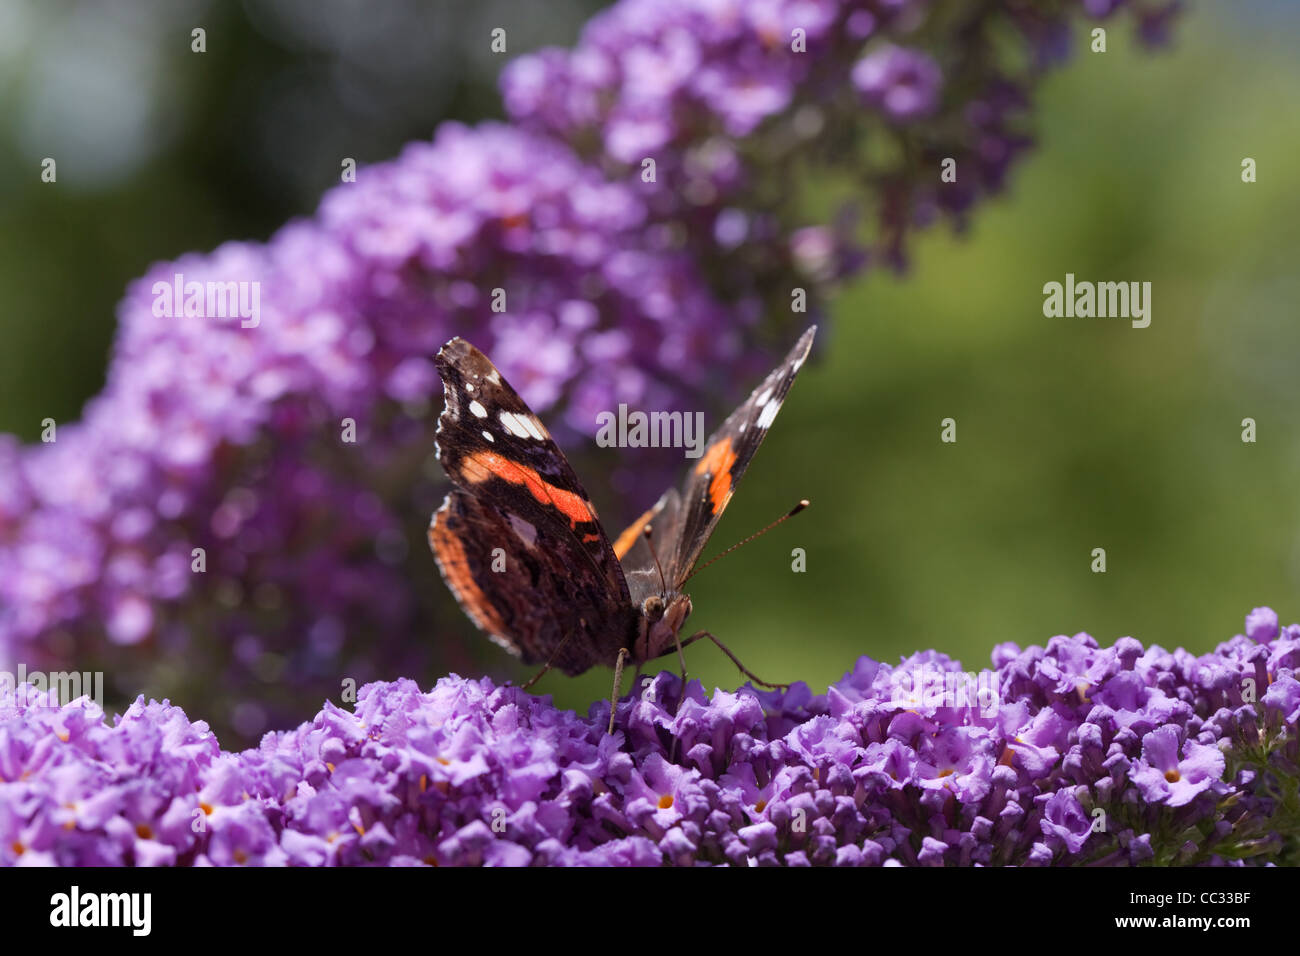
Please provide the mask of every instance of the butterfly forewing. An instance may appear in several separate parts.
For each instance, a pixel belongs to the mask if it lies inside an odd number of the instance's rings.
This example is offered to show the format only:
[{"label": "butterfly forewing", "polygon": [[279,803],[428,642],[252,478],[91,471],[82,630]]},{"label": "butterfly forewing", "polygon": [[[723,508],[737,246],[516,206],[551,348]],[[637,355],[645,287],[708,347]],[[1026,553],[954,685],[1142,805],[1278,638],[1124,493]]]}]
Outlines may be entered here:
[{"label": "butterfly forewing", "polygon": [[671,559],[664,567],[674,587],[680,587],[699,557],[751,460],[765,437],[810,350],[817,326],[811,326],[798,340],[785,358],[711,436],[700,458],[690,469],[682,493],[682,510]]},{"label": "butterfly forewing", "polygon": [[[593,658],[572,673],[612,658],[626,641],[628,594],[623,572],[584,488],[543,425],[482,352],[458,337],[441,349],[435,362],[443,383],[446,406],[438,422],[437,445],[440,462],[456,487],[434,517],[429,539],[447,581],[470,616],[501,643],[512,644],[527,661],[546,660],[552,637],[570,635],[561,658],[570,657],[577,646],[599,643],[586,651]],[[535,607],[520,606],[521,598]]]}]

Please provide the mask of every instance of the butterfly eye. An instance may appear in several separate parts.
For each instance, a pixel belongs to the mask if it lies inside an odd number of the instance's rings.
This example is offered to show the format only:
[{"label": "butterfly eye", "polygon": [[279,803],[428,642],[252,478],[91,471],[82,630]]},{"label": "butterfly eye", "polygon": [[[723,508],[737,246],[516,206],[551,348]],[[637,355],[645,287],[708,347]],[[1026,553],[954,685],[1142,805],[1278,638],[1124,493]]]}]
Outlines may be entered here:
[{"label": "butterfly eye", "polygon": [[642,610],[645,617],[652,622],[656,622],[662,619],[665,612],[665,604],[662,598],[655,595],[646,598],[642,606]]}]

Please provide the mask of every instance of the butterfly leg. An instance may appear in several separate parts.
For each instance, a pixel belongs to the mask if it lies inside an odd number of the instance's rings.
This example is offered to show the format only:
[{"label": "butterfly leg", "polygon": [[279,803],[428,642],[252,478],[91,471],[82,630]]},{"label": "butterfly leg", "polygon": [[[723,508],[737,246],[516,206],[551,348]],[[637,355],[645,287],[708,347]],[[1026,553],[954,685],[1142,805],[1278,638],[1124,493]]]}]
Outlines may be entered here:
[{"label": "butterfly leg", "polygon": [[710,639],[736,665],[743,675],[755,684],[766,688],[778,690],[785,690],[789,688],[789,683],[780,684],[765,681],[759,678],[744,666],[734,653],[729,650],[718,638],[709,632],[702,630],[694,634],[678,647],[686,646],[700,639]]},{"label": "butterfly leg", "polygon": [[617,701],[621,687],[622,674],[625,661],[630,655],[628,648],[620,648],[616,662],[614,680],[610,703],[611,710],[609,724],[607,733],[613,735]]},{"label": "butterfly leg", "polygon": [[[678,634],[674,633],[674,638],[681,671],[681,684],[679,694],[674,709],[675,717],[686,695],[688,677],[683,650],[683,643]],[[674,736],[669,759],[669,763],[676,763],[676,753],[679,740]]]},{"label": "butterfly leg", "polygon": [[555,661],[560,651],[571,635],[571,633],[563,639],[552,654],[550,658],[542,669],[525,683],[520,686],[520,689],[526,691],[532,686],[553,667]]},{"label": "butterfly leg", "polygon": [[540,671],[520,686],[521,690],[526,691],[533,685],[552,668],[552,662],[548,661]]},{"label": "butterfly leg", "polygon": [[685,696],[687,681],[687,673],[686,664],[683,651],[683,643],[678,635],[674,632],[674,638],[681,671],[681,692],[678,702],[679,707],[681,700]]}]

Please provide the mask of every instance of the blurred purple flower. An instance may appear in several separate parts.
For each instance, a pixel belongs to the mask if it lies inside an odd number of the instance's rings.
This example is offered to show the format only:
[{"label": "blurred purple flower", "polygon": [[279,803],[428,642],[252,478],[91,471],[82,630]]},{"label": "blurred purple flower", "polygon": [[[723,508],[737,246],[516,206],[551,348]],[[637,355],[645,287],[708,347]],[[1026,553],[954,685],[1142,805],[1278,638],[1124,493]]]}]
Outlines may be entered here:
[{"label": "blurred purple flower", "polygon": [[860,60],[852,69],[851,77],[854,87],[868,103],[880,109],[890,118],[897,121],[912,121],[929,115],[937,109],[942,80],[942,72],[932,58],[922,52],[891,46],[877,50]]},{"label": "blurred purple flower", "polygon": [[[50,442],[26,448],[0,435],[0,659],[46,668],[104,666],[119,701],[150,685],[209,709],[213,724],[247,738],[308,708],[339,681],[473,666],[460,649],[434,650],[424,635],[437,631],[422,524],[443,490],[431,452],[439,392],[430,358],[450,336],[462,333],[488,352],[567,448],[588,442],[598,413],[624,402],[638,408],[718,408],[733,386],[768,370],[767,344],[820,313],[833,286],[875,261],[902,267],[911,230],[944,215],[959,227],[979,199],[997,191],[1030,141],[1024,129],[1039,68],[1002,61],[978,38],[994,31],[1019,38],[1036,53],[1059,49],[1073,13],[1110,14],[1123,3],[1053,9],[984,5],[970,17],[943,18],[922,0],[622,0],[593,19],[572,51],[548,50],[513,61],[502,74],[501,91],[512,126],[443,124],[433,138],[329,191],[313,218],[286,225],[266,243],[237,242],[152,267],[126,291],[104,390]],[[669,478],[662,460],[620,451],[618,465],[583,472],[611,522],[638,513]],[[806,223],[795,185],[821,166],[853,174],[860,186],[833,222]],[[259,290],[258,317],[204,316],[204,297],[160,307],[175,282]],[[873,138],[892,139],[903,162],[867,165],[862,149]],[[1173,9],[1146,5],[1133,11],[1146,30]],[[935,169],[949,156],[963,169],[956,182],[936,182]],[[794,721],[809,700],[768,718],[774,728]],[[877,234],[866,239],[851,209],[860,203]],[[1222,706],[1240,706],[1241,696],[1206,690]],[[854,85],[880,109],[862,110]],[[1068,678],[1092,679],[1065,660]],[[792,312],[801,289],[809,315]]]},{"label": "blurred purple flower", "polygon": [[[325,197],[315,221],[288,225],[263,248],[240,243],[150,269],[124,300],[108,384],[79,423],[61,426],[56,442],[21,451],[6,439],[0,493],[0,651],[36,664],[101,660],[104,637],[119,648],[111,671],[124,689],[150,681],[119,649],[149,641],[231,688],[295,677],[309,686],[326,674],[364,679],[391,665],[426,669],[411,581],[428,572],[412,533],[437,503],[439,475],[428,469],[439,388],[429,357],[453,334],[469,334],[499,365],[566,444],[591,437],[597,411],[625,402],[644,408],[712,405],[723,387],[711,370],[753,361],[763,350],[728,332],[735,323],[685,256],[648,233],[644,199],[581,165],[562,145],[499,125],[470,129],[449,123],[431,144],[412,144],[397,161],[369,168]],[[261,323],[155,314],[155,283],[169,286],[177,272],[188,282],[257,282],[261,289]],[[666,476],[633,455],[622,463],[622,490],[635,493],[621,510],[640,508]],[[292,704],[272,713],[244,708],[245,733],[261,732],[254,722],[293,714]],[[367,640],[344,646],[340,635],[376,630],[392,636],[390,648]],[[493,289],[503,290],[507,312],[493,312]],[[343,439],[346,421],[355,422],[355,443]]]}]

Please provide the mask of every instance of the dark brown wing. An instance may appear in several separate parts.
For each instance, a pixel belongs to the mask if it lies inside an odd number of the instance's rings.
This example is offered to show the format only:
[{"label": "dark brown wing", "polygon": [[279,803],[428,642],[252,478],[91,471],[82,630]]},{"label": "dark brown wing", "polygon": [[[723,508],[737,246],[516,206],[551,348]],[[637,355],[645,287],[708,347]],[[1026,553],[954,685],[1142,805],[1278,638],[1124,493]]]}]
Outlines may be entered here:
[{"label": "dark brown wing", "polygon": [[611,605],[606,581],[594,572],[579,541],[566,528],[531,524],[515,512],[459,489],[452,491],[436,513],[429,530],[429,541],[444,579],[471,620],[494,641],[529,664],[540,665],[554,659],[556,667],[573,676],[597,664],[613,665],[618,648],[627,645],[634,633],[633,611],[629,604]]},{"label": "dark brown wing", "polygon": [[680,520],[674,553],[663,567],[672,587],[679,588],[692,569],[731,498],[743,474],[766,435],[810,350],[816,330],[812,325],[799,339],[786,357],[727,419],[710,438],[701,457],[690,470],[683,490]]},{"label": "dark brown wing", "polygon": [[[627,641],[628,590],[623,571],[582,485],[547,430],[482,352],[458,337],[442,347],[435,361],[444,386],[445,404],[436,436],[439,461],[456,487],[435,516],[429,537],[446,579],[471,618],[503,644],[516,647],[527,662],[545,662],[555,649],[556,636],[572,635],[561,656],[570,674],[611,660]],[[506,554],[507,572],[483,570],[483,559],[499,546]],[[524,597],[534,606],[525,614],[519,613]],[[573,651],[575,642],[587,651],[585,657]]]}]

